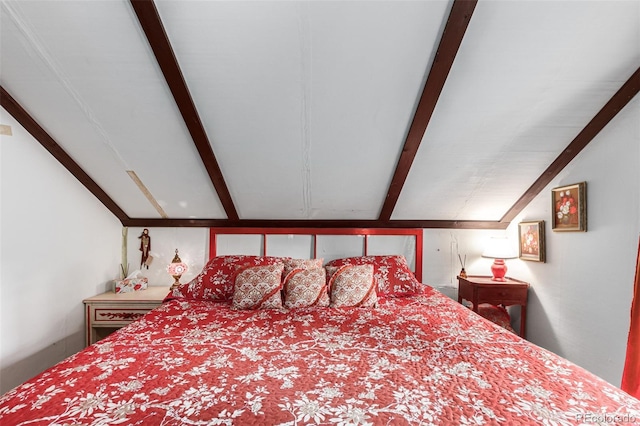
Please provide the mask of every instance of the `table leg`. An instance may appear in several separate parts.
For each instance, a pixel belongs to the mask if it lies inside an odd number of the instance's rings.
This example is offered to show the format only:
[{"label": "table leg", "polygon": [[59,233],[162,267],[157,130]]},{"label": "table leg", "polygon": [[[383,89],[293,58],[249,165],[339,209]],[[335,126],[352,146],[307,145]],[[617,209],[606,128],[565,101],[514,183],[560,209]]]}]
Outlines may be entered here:
[{"label": "table leg", "polygon": [[520,328],[520,335],[522,338],[526,338],[526,313],[527,309],[526,305],[521,305],[521,309]]}]

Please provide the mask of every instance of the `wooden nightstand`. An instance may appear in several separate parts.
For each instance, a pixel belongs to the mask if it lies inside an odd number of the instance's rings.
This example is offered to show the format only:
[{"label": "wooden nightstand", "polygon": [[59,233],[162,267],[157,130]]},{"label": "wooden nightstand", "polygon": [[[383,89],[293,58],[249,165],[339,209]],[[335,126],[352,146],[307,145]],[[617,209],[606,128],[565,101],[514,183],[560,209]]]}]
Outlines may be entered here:
[{"label": "wooden nightstand", "polygon": [[521,305],[520,336],[525,338],[526,334],[526,322],[527,300],[529,284],[521,281],[506,277],[504,282],[493,281],[490,276],[470,276],[463,278],[458,276],[458,302],[462,303],[463,298],[473,304],[473,311],[477,313],[479,304],[484,303],[507,306],[512,305]]},{"label": "wooden nightstand", "polygon": [[107,336],[116,330],[143,316],[147,312],[160,305],[169,292],[169,287],[150,286],[145,290],[116,294],[112,290],[84,300],[86,315],[86,337],[85,342],[88,346]]}]

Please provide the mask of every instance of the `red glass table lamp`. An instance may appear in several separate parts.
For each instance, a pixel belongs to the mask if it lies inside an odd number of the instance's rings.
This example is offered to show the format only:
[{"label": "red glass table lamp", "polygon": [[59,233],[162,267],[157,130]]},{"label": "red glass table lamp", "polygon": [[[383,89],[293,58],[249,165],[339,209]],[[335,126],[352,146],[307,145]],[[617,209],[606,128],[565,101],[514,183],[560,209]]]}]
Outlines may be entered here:
[{"label": "red glass table lamp", "polygon": [[492,280],[497,281],[504,282],[507,270],[507,266],[504,259],[517,258],[517,253],[513,245],[509,239],[505,237],[491,237],[481,257],[489,258],[493,258],[494,262],[491,267],[492,275]]}]

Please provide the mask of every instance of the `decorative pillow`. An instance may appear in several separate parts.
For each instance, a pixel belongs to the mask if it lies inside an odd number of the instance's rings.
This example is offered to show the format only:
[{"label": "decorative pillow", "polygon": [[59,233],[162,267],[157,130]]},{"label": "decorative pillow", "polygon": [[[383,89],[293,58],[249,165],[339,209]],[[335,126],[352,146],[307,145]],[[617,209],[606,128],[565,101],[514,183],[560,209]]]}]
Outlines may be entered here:
[{"label": "decorative pillow", "polygon": [[324,258],[310,259],[301,259],[287,258],[283,260],[285,273],[294,269],[298,268],[305,269],[318,268],[323,266]]},{"label": "decorative pillow", "polygon": [[290,309],[314,306],[329,306],[330,302],[327,289],[326,272],[323,267],[316,267],[307,269],[297,268],[286,274],[283,286],[285,299],[284,304],[285,308]]},{"label": "decorative pillow", "polygon": [[339,267],[331,266],[327,266],[326,268],[329,279],[330,307],[374,307],[377,303],[376,287],[373,275],[373,265],[344,265]]},{"label": "decorative pillow", "polygon": [[197,276],[189,282],[181,285],[174,289],[170,296],[176,298],[181,298],[203,300],[209,300],[224,301],[233,299],[235,277],[239,269],[254,266],[263,266],[268,265],[281,264],[285,258],[274,257],[239,255],[230,255],[228,256],[218,256],[211,259]]},{"label": "decorative pillow", "polygon": [[283,260],[284,268],[284,281],[286,278],[292,271],[301,269],[322,268],[323,266],[323,258],[313,259],[296,259],[288,258]]},{"label": "decorative pillow", "polygon": [[283,264],[275,265],[250,267],[240,270],[237,274],[235,281],[235,290],[233,296],[232,308],[245,310],[256,309],[278,309],[282,308],[281,288],[282,290],[281,278],[283,270]]},{"label": "decorative pillow", "polygon": [[419,294],[422,294],[424,285],[420,283],[410,269],[404,256],[400,255],[380,255],[376,256],[365,256],[336,259],[329,262],[326,266],[361,265],[369,264],[373,265],[373,272],[377,287],[377,294],[383,297],[400,297]]}]

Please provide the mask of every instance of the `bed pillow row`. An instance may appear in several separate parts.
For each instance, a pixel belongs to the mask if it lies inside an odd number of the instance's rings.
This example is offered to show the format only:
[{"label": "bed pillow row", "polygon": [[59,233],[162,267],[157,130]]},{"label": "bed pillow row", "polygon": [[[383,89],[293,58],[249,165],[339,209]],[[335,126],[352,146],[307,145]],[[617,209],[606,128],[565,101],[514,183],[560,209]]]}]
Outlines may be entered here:
[{"label": "bed pillow row", "polygon": [[[292,270],[317,268],[322,266],[322,259],[295,259],[279,257],[261,256],[231,255],[229,256],[218,256],[211,259],[197,276],[189,282],[181,285],[173,291],[171,297],[201,300],[227,301],[233,299],[234,295],[236,277],[241,270],[251,267],[278,265],[283,265],[283,286]],[[384,297],[398,297],[422,293],[423,285],[418,282],[408,266],[404,256],[394,255],[386,256],[366,256],[343,258],[330,261],[326,266],[331,267],[372,265],[377,295]],[[304,275],[296,278],[296,281],[303,280]]]},{"label": "bed pillow row", "polygon": [[287,267],[281,264],[267,266],[249,267],[240,270],[236,276],[234,293],[232,303],[232,309],[278,309],[282,308],[291,309],[316,306],[321,307],[374,307],[377,303],[377,298],[372,265],[347,265],[339,267],[330,267],[325,268],[316,266],[307,268],[293,268],[286,276],[284,282],[280,279]]}]

